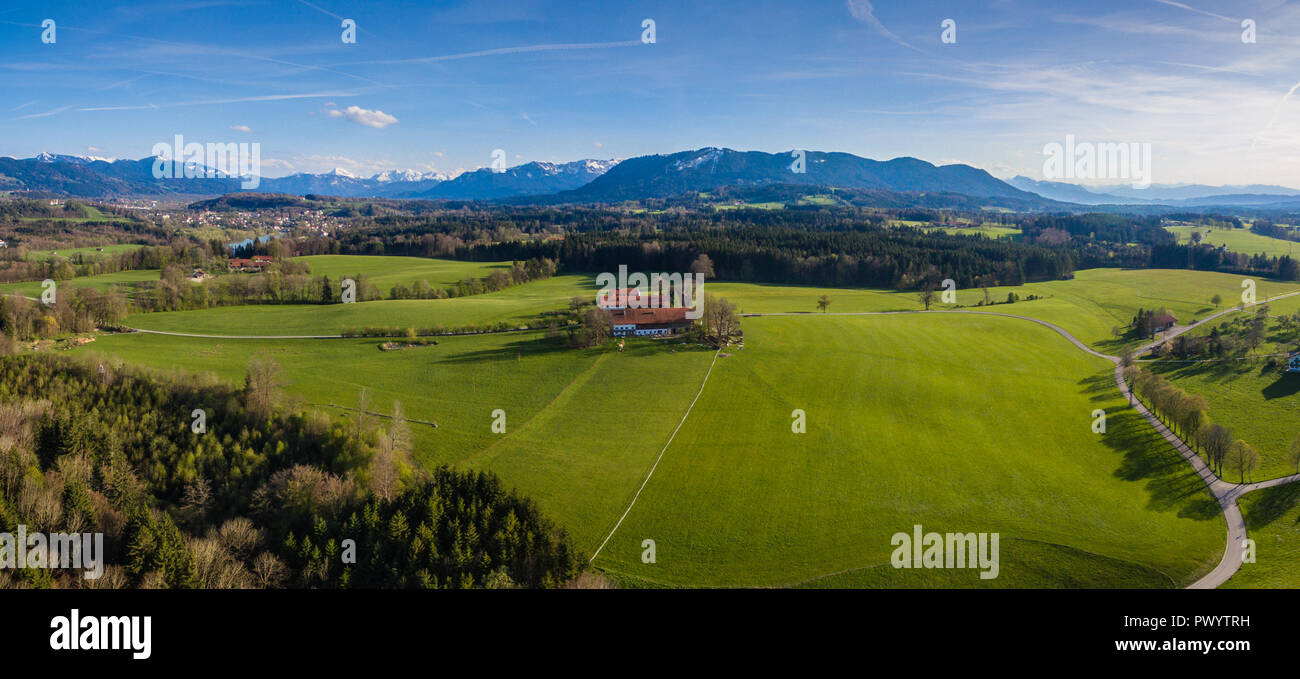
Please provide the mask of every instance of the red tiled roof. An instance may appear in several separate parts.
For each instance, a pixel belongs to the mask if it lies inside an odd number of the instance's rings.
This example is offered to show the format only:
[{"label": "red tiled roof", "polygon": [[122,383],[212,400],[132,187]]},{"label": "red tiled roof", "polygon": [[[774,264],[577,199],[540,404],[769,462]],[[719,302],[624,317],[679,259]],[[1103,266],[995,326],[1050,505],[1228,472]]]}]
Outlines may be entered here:
[{"label": "red tiled roof", "polygon": [[615,325],[654,325],[684,323],[690,322],[685,316],[689,309],[684,307],[674,308],[652,308],[622,309],[610,311],[611,323]]}]

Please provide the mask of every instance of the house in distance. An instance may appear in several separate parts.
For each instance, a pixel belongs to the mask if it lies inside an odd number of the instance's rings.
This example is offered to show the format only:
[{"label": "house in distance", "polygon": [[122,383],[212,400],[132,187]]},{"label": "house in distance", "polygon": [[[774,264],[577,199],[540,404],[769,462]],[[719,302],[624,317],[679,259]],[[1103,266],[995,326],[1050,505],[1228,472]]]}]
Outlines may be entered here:
[{"label": "house in distance", "polygon": [[1176,317],[1169,313],[1164,313],[1152,318],[1151,322],[1153,332],[1162,332],[1176,325],[1177,321]]}]

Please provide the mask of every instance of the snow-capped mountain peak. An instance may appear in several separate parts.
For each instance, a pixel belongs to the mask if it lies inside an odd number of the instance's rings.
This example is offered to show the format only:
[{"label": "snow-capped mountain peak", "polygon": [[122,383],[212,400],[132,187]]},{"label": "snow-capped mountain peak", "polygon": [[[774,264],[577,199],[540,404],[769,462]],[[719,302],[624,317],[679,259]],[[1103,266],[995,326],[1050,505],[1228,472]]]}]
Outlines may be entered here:
[{"label": "snow-capped mountain peak", "polygon": [[377,182],[400,182],[437,181],[444,181],[448,179],[447,175],[437,172],[421,172],[416,170],[406,169],[404,170],[389,170],[375,174],[370,179]]},{"label": "snow-capped mountain peak", "polygon": [[63,162],[81,165],[86,165],[97,161],[101,161],[111,163],[117,159],[94,156],[72,155],[43,152],[30,159],[39,162],[51,163],[58,162]]}]

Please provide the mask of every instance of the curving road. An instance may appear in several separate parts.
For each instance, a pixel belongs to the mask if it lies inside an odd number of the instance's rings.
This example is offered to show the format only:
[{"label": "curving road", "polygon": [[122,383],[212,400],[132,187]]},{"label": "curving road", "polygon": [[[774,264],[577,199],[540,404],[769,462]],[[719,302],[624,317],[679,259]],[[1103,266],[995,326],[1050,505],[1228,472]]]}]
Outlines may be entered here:
[{"label": "curving road", "polygon": [[[1244,541],[1247,537],[1247,528],[1237,501],[1244,494],[1261,489],[1300,481],[1300,474],[1249,484],[1237,484],[1219,478],[1196,452],[1167,427],[1138,400],[1132,397],[1128,385],[1123,379],[1120,358],[1096,351],[1059,326],[1043,320],[1022,315],[985,311],[950,309],[923,311],[919,310],[871,312],[807,313],[749,313],[740,315],[748,317],[775,316],[818,316],[822,315],[855,316],[937,313],[958,313],[1007,317],[1033,322],[1055,331],[1084,352],[1116,363],[1114,377],[1121,394],[1128,398],[1133,407],[1148,421],[1195,470],[1221,507],[1227,530],[1227,542],[1221,562],[1210,572],[1190,585],[1188,589],[1213,589],[1223,584],[1239,570]],[[1155,346],[1196,327],[1227,314],[1244,310],[1244,304],[1215,313],[1189,326],[1174,327],[1164,333],[1163,337],[1143,345],[1134,350],[1134,355],[1141,355]],[[1300,294],[1300,290],[1272,297],[1261,303]]]}]

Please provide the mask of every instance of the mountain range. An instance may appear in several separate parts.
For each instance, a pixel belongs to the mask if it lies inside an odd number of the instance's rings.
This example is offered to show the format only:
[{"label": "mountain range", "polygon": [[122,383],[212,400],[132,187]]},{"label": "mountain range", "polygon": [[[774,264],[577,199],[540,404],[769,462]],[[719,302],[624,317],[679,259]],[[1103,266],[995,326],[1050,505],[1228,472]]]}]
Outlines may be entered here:
[{"label": "mountain range", "polygon": [[[255,192],[293,195],[559,203],[608,202],[675,197],[722,190],[746,192],[771,187],[824,187],[857,190],[859,195],[878,196],[890,203],[933,202],[941,196],[965,197],[963,204],[980,203],[1024,209],[1068,209],[1083,206],[1183,207],[1238,206],[1300,209],[1300,190],[1271,185],[1217,187],[1202,185],[1153,185],[1144,190],[1125,185],[1091,187],[1019,176],[1003,181],[980,169],[964,164],[935,165],[909,156],[880,161],[840,152],[796,151],[773,153],[710,147],[673,153],[641,156],[620,161],[587,159],[567,163],[529,162],[500,171],[484,168],[450,178],[445,173],[393,170],[362,178],[341,169],[319,174],[300,173],[278,178],[263,178]],[[28,159],[0,158],[0,191],[31,192],[40,195],[97,198],[132,196],[215,196],[245,191],[235,178],[189,179],[157,179],[152,174],[154,159],[124,160],[44,153]]]},{"label": "mountain range", "polygon": [[1153,184],[1144,189],[1137,189],[1128,184],[1103,185],[1091,187],[1063,182],[1038,180],[1019,175],[1005,181],[1013,186],[1053,200],[1089,205],[1158,205],[1198,207],[1202,206],[1229,205],[1253,206],[1300,203],[1300,190],[1276,185],[1244,185],[1212,186],[1200,184]]}]

